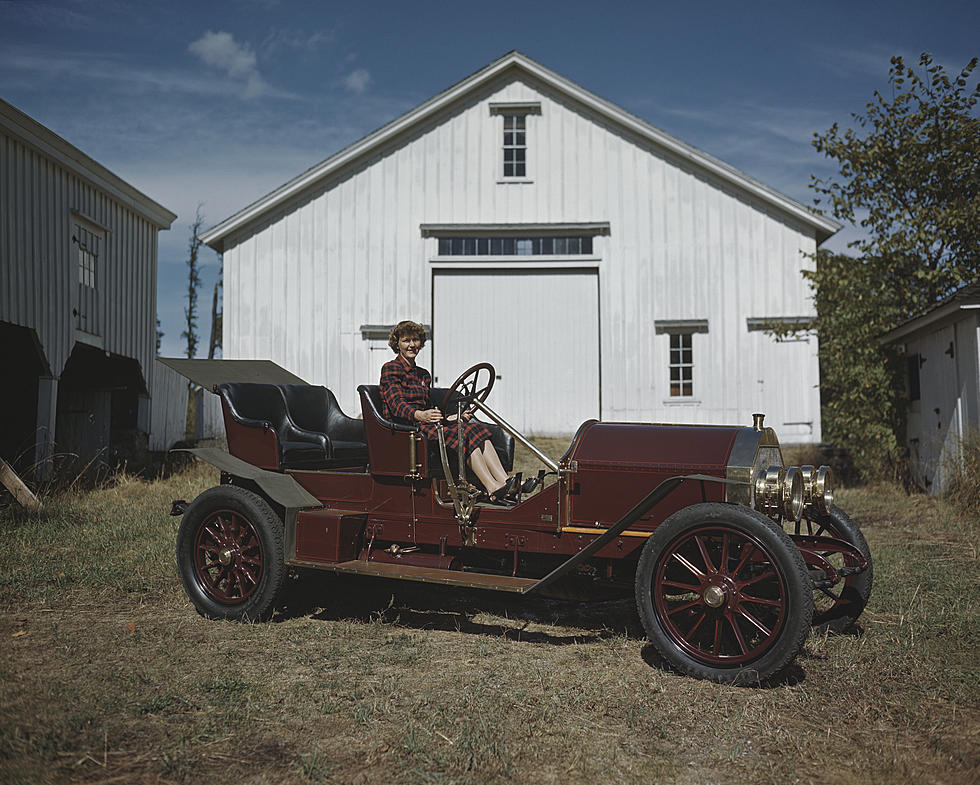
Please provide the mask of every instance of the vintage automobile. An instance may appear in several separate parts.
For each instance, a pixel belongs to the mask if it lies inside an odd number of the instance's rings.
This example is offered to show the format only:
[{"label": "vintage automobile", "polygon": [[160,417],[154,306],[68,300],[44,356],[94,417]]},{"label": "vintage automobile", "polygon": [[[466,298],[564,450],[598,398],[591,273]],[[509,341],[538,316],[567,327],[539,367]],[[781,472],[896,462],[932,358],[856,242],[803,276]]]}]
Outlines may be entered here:
[{"label": "vintage automobile", "polygon": [[225,382],[213,386],[221,401],[229,452],[205,447],[189,451],[220,469],[220,485],[203,492],[191,503],[175,500],[171,514],[183,516],[177,539],[177,561],[186,593],[202,616],[215,619],[260,620],[274,613],[289,569],[303,568],[525,594],[555,591],[607,598],[609,590],[633,594],[644,630],[666,664],[681,673],[725,683],[755,683],[771,679],[795,659],[811,629],[841,631],[861,614],[872,588],[872,559],[865,539],[853,521],[833,504],[833,479],[829,467],[784,466],[777,436],[758,413],[747,427],[584,421],[557,464],[486,404],[496,376],[491,365],[481,362],[432,395],[448,416],[476,410],[489,421],[494,446],[510,472],[517,440],[543,463],[534,490],[510,505],[492,504],[443,440],[426,443],[415,427],[385,419],[378,386],[359,386],[363,420],[344,415],[330,389],[304,384]]}]

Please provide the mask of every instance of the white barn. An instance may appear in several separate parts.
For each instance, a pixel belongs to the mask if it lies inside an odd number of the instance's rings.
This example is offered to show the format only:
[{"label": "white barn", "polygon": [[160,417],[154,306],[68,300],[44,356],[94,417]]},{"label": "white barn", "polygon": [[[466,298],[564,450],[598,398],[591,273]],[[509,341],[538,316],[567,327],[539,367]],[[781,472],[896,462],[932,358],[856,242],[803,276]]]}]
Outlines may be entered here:
[{"label": "white barn", "polygon": [[818,442],[821,434],[816,338],[777,342],[763,328],[773,321],[807,322],[814,314],[808,287],[800,273],[819,244],[840,228],[838,224],[635,117],[519,53],[512,52],[283,185],[201,236],[224,257],[224,357],[271,359],[305,379],[332,387],[345,410],[357,412],[356,384],[377,382],[380,366],[391,356],[385,342],[387,326],[407,317],[432,326],[432,341],[420,358],[442,387],[475,361],[490,361],[499,375],[491,404],[522,431],[542,435],[571,433],[584,419],[748,423],[754,411],[763,411],[785,442]]},{"label": "white barn", "polygon": [[880,342],[897,346],[905,353],[907,372],[907,444],[912,472],[918,483],[932,494],[943,493],[949,471],[960,457],[963,444],[980,435],[980,284],[964,287],[925,313],[906,321],[883,336]]},{"label": "white barn", "polygon": [[50,474],[53,453],[77,456],[80,467],[103,458],[112,446],[121,448],[139,432],[151,432],[150,396],[156,373],[154,366],[158,232],[169,228],[176,215],[16,108],[0,99],[0,360],[5,371],[0,419],[0,456],[44,478]]}]

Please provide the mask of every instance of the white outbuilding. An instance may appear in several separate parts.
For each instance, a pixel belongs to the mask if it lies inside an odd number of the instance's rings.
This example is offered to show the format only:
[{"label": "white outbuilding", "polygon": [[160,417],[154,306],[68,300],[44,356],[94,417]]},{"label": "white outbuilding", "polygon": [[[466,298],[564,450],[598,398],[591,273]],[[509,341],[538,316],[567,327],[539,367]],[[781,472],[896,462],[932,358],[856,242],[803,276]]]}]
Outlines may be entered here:
[{"label": "white outbuilding", "polygon": [[304,379],[332,388],[345,409],[357,413],[356,385],[377,382],[381,364],[392,356],[385,342],[388,326],[406,318],[431,325],[432,339],[420,359],[443,387],[476,361],[492,362],[499,376],[490,402],[501,415],[526,433],[571,434],[584,419],[749,424],[753,412],[764,411],[784,442],[818,442],[821,432],[816,337],[777,341],[765,329],[774,322],[805,324],[815,315],[809,288],[801,274],[819,245],[840,225],[630,114],[517,52],[510,53],[293,179],[208,231],[201,238],[224,258],[224,358],[271,359]]},{"label": "white outbuilding", "polygon": [[882,343],[895,345],[904,352],[907,372],[907,444],[912,473],[919,484],[931,493],[942,493],[947,484],[949,472],[962,457],[964,445],[975,445],[980,432],[980,284],[963,287],[926,312],[902,323],[880,339]]}]

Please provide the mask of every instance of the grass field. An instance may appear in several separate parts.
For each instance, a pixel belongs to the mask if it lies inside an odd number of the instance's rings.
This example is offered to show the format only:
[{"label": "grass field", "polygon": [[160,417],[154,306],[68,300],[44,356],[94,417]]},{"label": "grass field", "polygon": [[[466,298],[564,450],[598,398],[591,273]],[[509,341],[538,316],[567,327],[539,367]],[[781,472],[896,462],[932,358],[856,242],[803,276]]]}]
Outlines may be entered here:
[{"label": "grass field", "polygon": [[41,515],[6,506],[0,515],[0,782],[374,783],[619,782],[666,783],[968,783],[980,781],[980,693],[978,689],[978,515],[957,514],[937,500],[882,486],[844,490],[837,501],[862,526],[874,554],[876,586],[869,607],[851,634],[811,638],[793,668],[769,688],[734,688],[684,678],[663,670],[645,642],[630,601],[580,604],[362,579],[317,577],[291,582],[287,608],[269,624],[212,623],[200,618],[182,592],[173,555],[178,520],[167,515],[172,498],[190,499],[217,480],[210,467],[197,467],[150,483],[126,478],[104,489],[49,498]]}]

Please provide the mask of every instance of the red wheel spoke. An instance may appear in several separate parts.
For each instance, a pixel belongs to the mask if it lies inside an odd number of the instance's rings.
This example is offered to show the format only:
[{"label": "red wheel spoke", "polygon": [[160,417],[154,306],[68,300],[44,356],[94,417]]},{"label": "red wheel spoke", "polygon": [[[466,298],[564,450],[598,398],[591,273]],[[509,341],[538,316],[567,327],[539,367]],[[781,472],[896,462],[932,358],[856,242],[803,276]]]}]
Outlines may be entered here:
[{"label": "red wheel spoke", "polygon": [[709,574],[717,572],[717,570],[712,562],[701,537],[699,536],[695,536],[695,540],[699,549],[701,556],[706,568],[706,570]]},{"label": "red wheel spoke", "polygon": [[721,640],[722,618],[718,617],[715,621],[715,626],[713,640],[712,653],[717,656],[720,652]]},{"label": "red wheel spoke", "polygon": [[741,557],[735,569],[729,574],[734,579],[747,562],[755,549],[754,543],[748,542],[743,546],[742,550]]},{"label": "red wheel spoke", "polygon": [[728,532],[724,532],[722,536],[722,547],[719,568],[724,573],[728,560],[729,540],[729,536]]},{"label": "red wheel spoke", "polygon": [[671,556],[698,578],[703,578],[707,576],[702,572],[683,556],[675,551]]},{"label": "red wheel spoke", "polygon": [[759,575],[739,583],[739,588],[741,589],[747,586],[760,582],[760,581],[770,579],[776,577],[776,574],[772,569]]},{"label": "red wheel spoke", "polygon": [[699,606],[701,603],[700,597],[699,599],[687,602],[672,609],[668,613],[669,616],[675,615],[691,608],[692,607]]},{"label": "red wheel spoke", "polygon": [[676,588],[695,593],[699,592],[701,587],[698,585],[693,585],[681,583],[681,582],[665,580],[661,585],[668,587]]},{"label": "red wheel spoke", "polygon": [[734,633],[736,640],[743,655],[747,654],[749,650],[742,633],[737,623],[735,618],[726,615],[725,617],[728,621]]},{"label": "red wheel spoke", "polygon": [[[761,622],[743,608],[739,608],[737,612],[742,618],[746,619],[749,623],[755,627],[768,638],[772,635],[772,631]],[[733,621],[733,627],[734,625],[734,619]]]},{"label": "red wheel spoke", "polygon": [[693,626],[687,631],[686,638],[689,640],[694,634],[698,629],[702,623],[707,617],[707,613],[702,612],[698,618]]},{"label": "red wheel spoke", "polygon": [[741,603],[750,602],[756,604],[774,607],[782,607],[783,604],[781,600],[775,600],[766,598],[756,597],[749,595],[745,595],[743,594],[741,598]]}]

